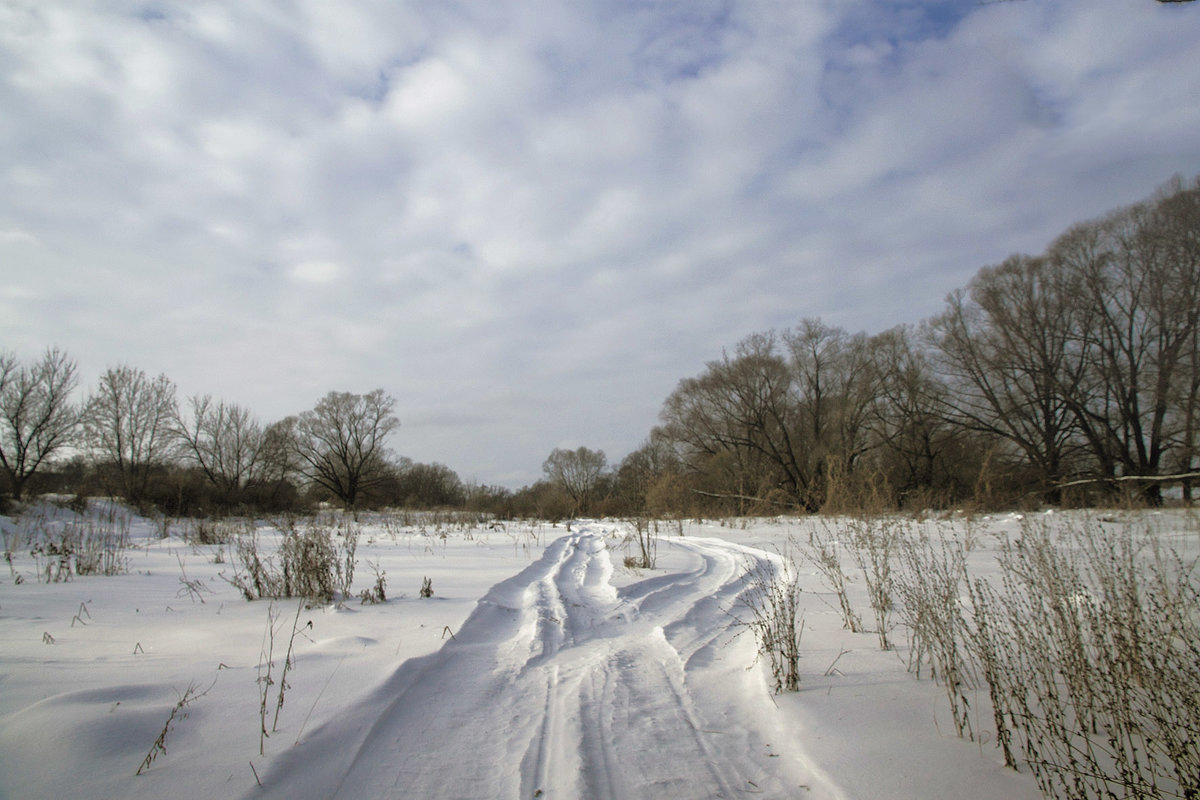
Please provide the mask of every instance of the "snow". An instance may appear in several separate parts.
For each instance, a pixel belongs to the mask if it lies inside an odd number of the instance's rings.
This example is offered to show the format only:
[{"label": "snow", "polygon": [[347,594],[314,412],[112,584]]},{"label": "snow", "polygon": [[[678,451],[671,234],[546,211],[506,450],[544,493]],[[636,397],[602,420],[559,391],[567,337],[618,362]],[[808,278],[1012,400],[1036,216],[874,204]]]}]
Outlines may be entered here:
[{"label": "snow", "polygon": [[[388,601],[307,607],[294,600],[247,602],[227,579],[233,572],[228,547],[190,544],[151,520],[129,516],[128,573],[45,584],[36,578],[48,558],[29,554],[29,520],[61,525],[70,512],[45,510],[24,522],[0,517],[14,559],[0,586],[0,797],[179,798],[642,798],[774,797],[849,798],[1034,798],[1040,796],[1029,773],[1006,770],[988,735],[985,689],[972,705],[979,742],[956,738],[942,688],[905,671],[906,637],[896,631],[897,650],[880,652],[875,633],[849,633],[818,571],[800,562],[804,614],[800,692],[776,695],[737,599],[753,566],[771,563],[816,525],[836,531],[840,522],[815,518],[673,523],[662,530],[655,570],[626,568],[631,526],[618,520],[496,526],[422,522],[404,527],[367,515],[361,519],[354,593],[373,584],[372,561],[386,571]],[[988,575],[1000,540],[1020,529],[1015,515],[927,521],[931,532],[972,536],[971,571]],[[1195,522],[1166,515],[1157,529],[1195,554]],[[134,776],[189,686],[194,694],[170,723],[164,745],[141,775]],[[266,737],[260,754],[261,687],[268,660],[272,665]],[[270,730],[289,641],[294,650],[276,730]],[[851,598],[867,620],[866,588],[855,579]],[[273,542],[274,526],[259,522],[262,543]],[[432,579],[433,598],[417,596],[424,577]]]}]

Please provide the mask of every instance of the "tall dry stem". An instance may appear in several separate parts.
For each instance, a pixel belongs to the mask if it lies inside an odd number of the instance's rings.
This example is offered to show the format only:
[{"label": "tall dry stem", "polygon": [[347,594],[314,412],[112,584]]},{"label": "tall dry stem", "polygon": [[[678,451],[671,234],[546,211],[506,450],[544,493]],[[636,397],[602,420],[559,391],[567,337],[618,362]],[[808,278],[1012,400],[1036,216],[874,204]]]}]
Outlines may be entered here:
[{"label": "tall dry stem", "polygon": [[1006,543],[1001,554],[1002,582],[998,588],[977,581],[971,589],[975,620],[972,637],[1004,735],[1010,731],[1043,792],[1050,797],[1200,798],[1200,605],[1200,585],[1196,565],[1157,545],[1151,531],[1120,526],[1113,529],[1091,520],[1063,529],[1038,521],[1024,525],[1019,539]]},{"label": "tall dry stem", "polygon": [[923,664],[927,663],[931,677],[944,687],[951,709],[957,734],[968,739],[975,738],[970,716],[970,692],[975,686],[974,666],[968,646],[967,626],[961,601],[963,586],[967,581],[965,547],[956,537],[936,538],[923,534],[918,536],[898,537],[900,571],[895,585],[901,602],[900,611],[910,637],[909,669],[920,679]]},{"label": "tall dry stem", "polygon": [[899,523],[889,518],[861,518],[851,522],[849,528],[852,558],[862,571],[875,624],[881,650],[891,650],[893,646],[890,636],[894,589],[893,562],[900,535]]},{"label": "tall dry stem", "polygon": [[849,599],[847,588],[848,579],[842,563],[841,543],[837,535],[825,527],[823,532],[815,530],[810,531],[807,547],[799,548],[805,559],[820,571],[824,583],[835,593],[845,629],[855,633],[863,631],[861,618],[855,611]]}]

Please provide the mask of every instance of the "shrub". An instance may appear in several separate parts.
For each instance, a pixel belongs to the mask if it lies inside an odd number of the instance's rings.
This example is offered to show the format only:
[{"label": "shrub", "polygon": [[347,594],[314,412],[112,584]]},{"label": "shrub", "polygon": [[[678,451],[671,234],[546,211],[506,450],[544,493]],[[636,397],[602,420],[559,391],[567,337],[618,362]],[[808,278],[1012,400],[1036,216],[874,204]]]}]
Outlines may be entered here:
[{"label": "shrub", "polygon": [[803,615],[799,608],[800,588],[798,582],[799,574],[791,555],[783,555],[774,560],[760,559],[749,567],[746,584],[740,598],[750,613],[750,618],[741,622],[754,632],[760,655],[766,659],[774,682],[774,691],[798,691],[800,683],[799,664],[801,639],[803,630]]},{"label": "shrub", "polygon": [[1025,524],[1020,539],[1006,543],[1001,556],[1003,575],[999,588],[977,581],[973,587],[975,647],[995,706],[1002,747],[1010,742],[1022,752],[1044,794],[1054,797],[1200,798],[1200,617],[1200,595],[1195,562],[1185,563],[1174,552],[1163,552],[1146,532],[1106,532],[1095,522],[1073,527],[1058,539],[1043,522]]},{"label": "shrub", "polygon": [[234,576],[226,579],[239,589],[247,599],[301,597],[317,602],[329,602],[337,597],[346,598],[350,596],[358,534],[357,524],[346,521],[336,535],[333,527],[316,517],[305,526],[300,526],[293,517],[279,522],[281,534],[280,543],[274,556],[261,553],[258,532],[252,528],[236,536],[234,544]]},{"label": "shrub", "polygon": [[636,554],[626,557],[624,561],[625,566],[633,568],[654,569],[656,564],[658,537],[658,522],[650,520],[644,517],[637,517],[631,520],[633,531],[632,539],[636,542],[638,550]]},{"label": "shrub", "polygon": [[191,545],[224,545],[228,544],[241,534],[253,531],[253,523],[245,519],[197,519],[184,527],[183,539]]},{"label": "shrub", "polygon": [[[38,580],[47,583],[69,581],[72,575],[116,575],[128,572],[129,565],[126,551],[130,544],[130,514],[124,507],[112,504],[88,506],[81,515],[69,509],[48,505],[35,506],[22,514],[18,528],[11,537],[6,535],[5,550],[11,557],[12,547],[26,545],[35,561]],[[9,556],[10,569],[15,569]]]},{"label": "shrub", "polygon": [[360,594],[360,600],[362,604],[376,604],[386,602],[386,571],[382,570],[377,562],[369,561],[368,564],[372,569],[375,576],[375,580],[374,584],[371,588],[363,590]]}]

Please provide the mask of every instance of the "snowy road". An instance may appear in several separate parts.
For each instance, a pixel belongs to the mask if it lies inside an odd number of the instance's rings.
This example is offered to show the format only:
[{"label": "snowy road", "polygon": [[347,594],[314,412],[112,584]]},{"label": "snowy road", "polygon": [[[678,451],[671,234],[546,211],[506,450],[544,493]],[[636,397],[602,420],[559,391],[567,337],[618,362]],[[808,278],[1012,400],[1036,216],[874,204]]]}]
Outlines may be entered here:
[{"label": "snowy road", "polygon": [[624,800],[635,798],[838,797],[840,793],[806,764],[793,735],[784,731],[759,669],[747,669],[755,657],[751,634],[736,636],[738,623],[729,613],[753,561],[772,557],[762,552],[715,539],[673,538],[663,544],[684,551],[688,569],[654,576],[619,590],[612,583],[613,566],[604,539],[585,528],[552,542],[539,561],[491,589],[447,646],[432,655],[408,661],[367,702],[280,756],[264,781],[267,796],[295,798],[582,798]]}]

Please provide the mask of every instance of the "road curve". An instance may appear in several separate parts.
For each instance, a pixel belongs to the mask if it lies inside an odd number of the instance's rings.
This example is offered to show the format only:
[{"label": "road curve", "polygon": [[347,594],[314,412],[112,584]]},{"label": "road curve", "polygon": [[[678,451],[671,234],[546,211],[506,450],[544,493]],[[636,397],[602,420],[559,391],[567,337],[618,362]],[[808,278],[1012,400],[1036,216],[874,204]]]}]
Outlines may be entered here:
[{"label": "road curve", "polygon": [[687,551],[689,569],[659,574],[618,590],[612,583],[613,564],[604,537],[586,526],[551,543],[537,562],[489,590],[453,640],[435,654],[406,662],[371,699],[281,758],[253,797],[318,798],[519,798],[629,800],[636,798],[838,797],[840,793],[803,759],[799,743],[789,741],[760,671],[752,668],[755,647],[749,632],[741,636],[734,611],[748,570],[771,554],[715,539],[671,538],[661,545]]}]

